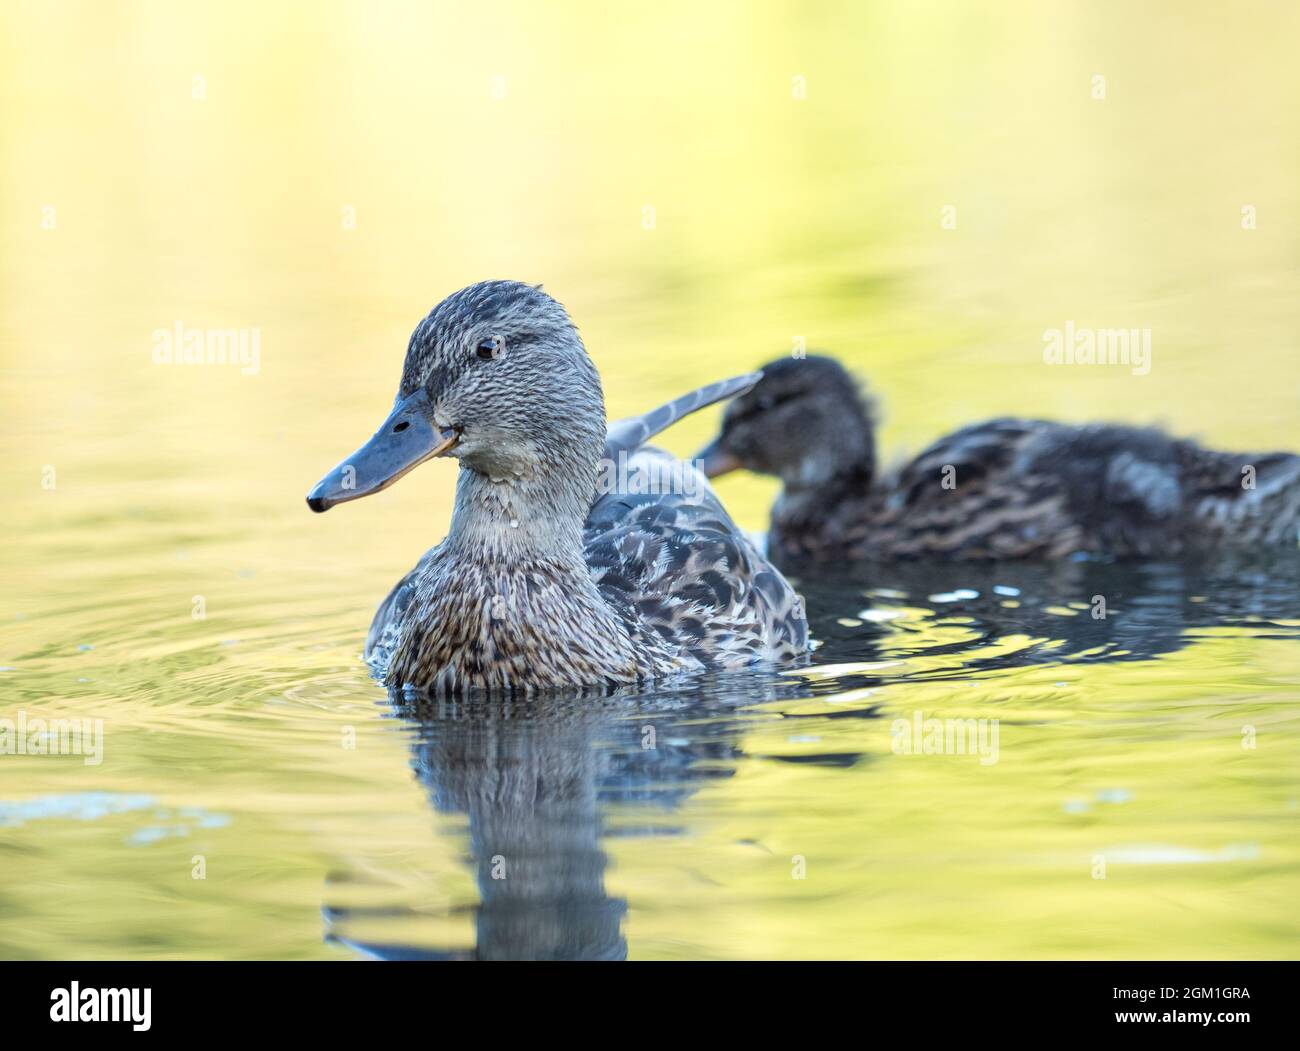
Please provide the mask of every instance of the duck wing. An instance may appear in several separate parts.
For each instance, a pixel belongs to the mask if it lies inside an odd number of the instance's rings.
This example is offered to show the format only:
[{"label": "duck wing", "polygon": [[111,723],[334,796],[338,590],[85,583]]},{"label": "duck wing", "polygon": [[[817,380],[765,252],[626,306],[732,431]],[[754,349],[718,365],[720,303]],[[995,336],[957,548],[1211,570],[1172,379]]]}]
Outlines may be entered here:
[{"label": "duck wing", "polygon": [[1300,541],[1300,456],[1289,453],[1236,453],[1207,450],[1188,440],[1177,444],[1183,498],[1194,546],[1210,548],[1222,546],[1277,545],[1290,546]]},{"label": "duck wing", "polygon": [[605,452],[606,459],[616,461],[620,452],[629,453],[677,421],[695,411],[750,390],[762,377],[761,370],[717,382],[692,391],[643,414],[614,421],[608,425]]},{"label": "duck wing", "polygon": [[875,547],[892,557],[995,558],[1059,558],[1078,552],[1153,553],[1177,539],[1178,477],[1172,442],[1157,431],[1111,425],[1075,426],[1034,419],[1000,418],[964,427],[940,439],[900,470],[892,485],[883,488],[883,505],[871,519],[878,536]]},{"label": "duck wing", "polygon": [[1006,558],[1050,556],[1055,544],[1075,542],[1061,533],[1068,522],[1064,509],[1066,496],[1049,471],[1045,476],[1035,449],[1056,432],[1055,425],[1042,421],[1007,417],[970,425],[941,438],[881,482],[865,499],[837,509],[831,527],[846,538],[848,549],[858,556],[889,558]]},{"label": "duck wing", "polygon": [[705,477],[694,465],[643,443],[690,412],[750,390],[762,376],[757,371],[705,386],[641,415],[614,422],[608,429],[605,466],[584,531],[585,556],[601,594],[622,616],[629,631],[648,648],[677,650],[703,667],[740,665],[761,659],[786,660],[807,653],[807,623],[802,599],[730,518]]},{"label": "duck wing", "polygon": [[600,493],[591,509],[584,529],[584,553],[594,580],[603,597],[621,617],[630,635],[647,651],[674,651],[691,667],[735,667],[761,660],[789,660],[807,653],[807,622],[802,599],[729,517],[701,471],[659,449],[645,447],[626,455],[617,488]]},{"label": "duck wing", "polygon": [[[1001,419],[964,428],[936,442],[901,471],[873,520],[889,554],[939,554],[948,557],[1061,557],[1085,551],[1117,557],[1173,557],[1190,550],[1254,544],[1294,543],[1300,523],[1300,457],[1284,453],[1250,455],[1207,450],[1190,441],[1176,441],[1158,429],[1109,424],[1068,425],[1035,420]],[[947,471],[952,482],[945,487],[940,481]]]}]

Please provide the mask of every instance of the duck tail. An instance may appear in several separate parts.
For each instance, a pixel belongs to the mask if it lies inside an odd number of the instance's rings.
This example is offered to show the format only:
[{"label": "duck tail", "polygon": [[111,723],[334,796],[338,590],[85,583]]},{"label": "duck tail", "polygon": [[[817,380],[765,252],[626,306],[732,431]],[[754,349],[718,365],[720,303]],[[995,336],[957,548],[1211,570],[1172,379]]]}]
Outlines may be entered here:
[{"label": "duck tail", "polygon": [[1180,443],[1180,456],[1186,491],[1185,500],[1190,519],[1189,528],[1199,543],[1213,546],[1294,545],[1300,542],[1300,456],[1290,453],[1244,454],[1207,451],[1191,442]]},{"label": "duck tail", "polygon": [[700,409],[743,393],[751,389],[762,376],[761,370],[719,381],[692,391],[643,414],[618,420],[608,425],[605,452],[607,458],[616,458],[620,452],[631,452],[683,417]]}]

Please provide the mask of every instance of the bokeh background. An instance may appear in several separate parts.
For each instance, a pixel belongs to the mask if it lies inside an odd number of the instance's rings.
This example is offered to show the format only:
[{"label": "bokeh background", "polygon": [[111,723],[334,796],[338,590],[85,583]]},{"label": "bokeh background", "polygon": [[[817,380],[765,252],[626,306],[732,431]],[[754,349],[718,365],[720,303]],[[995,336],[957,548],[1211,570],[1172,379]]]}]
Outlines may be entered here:
[{"label": "bokeh background", "polygon": [[[454,484],[447,465],[431,464],[376,499],[311,517],[302,496],[324,471],[368,436],[392,403],[407,335],[447,292],[484,277],[542,282],[573,313],[604,380],[611,416],[644,407],[790,351],[798,342],[841,355],[881,397],[886,458],[916,451],[946,429],[997,413],[1160,424],[1230,449],[1295,446],[1299,405],[1295,329],[1300,298],[1300,6],[1273,2],[495,3],[5,2],[0,8],[0,489],[4,710],[64,711],[109,719],[111,759],[101,767],[0,757],[0,953],[11,955],[342,955],[320,940],[323,876],[341,864],[436,888],[437,901],[473,894],[450,817],[434,817],[410,778],[405,744],[379,711],[356,655],[373,604],[445,529]],[[830,909],[785,920],[739,893],[708,946],[685,944],[670,912],[642,911],[629,920],[645,955],[1277,955],[1293,933],[1218,916],[1211,887],[1194,887],[1195,914],[1171,907],[1157,940],[1142,926],[1150,892],[1135,893],[1102,935],[1087,926],[1087,905],[1051,883],[1039,898],[999,868],[997,897],[947,898],[942,844],[961,840],[955,817],[917,817],[932,849],[895,859],[895,872],[929,873],[939,918],[918,903],[894,909],[889,938],[871,942],[875,912]],[[1152,329],[1153,365],[1149,374],[1042,364],[1043,329],[1077,325]],[[153,332],[176,324],[260,330],[260,371],[154,364]],[[777,798],[805,797],[791,766],[736,780],[740,809],[776,807]],[[751,476],[719,485],[735,516],[762,529],[773,486]],[[640,895],[689,901],[662,852],[640,868],[623,858]],[[1293,694],[1294,643],[1254,644],[1251,669]],[[862,798],[817,787],[837,815],[823,831],[837,843],[868,834],[849,820]],[[663,437],[684,455],[704,443],[717,413],[702,413]],[[226,877],[196,898],[190,854],[213,853]],[[1077,915],[1074,936],[1038,942],[1029,931],[1044,916]],[[1259,900],[1281,900],[1296,888],[1293,849]],[[981,923],[991,901],[1021,912],[1017,933]],[[1295,805],[1285,766],[1274,768],[1269,806]],[[368,746],[338,760],[339,728],[357,723]],[[1192,754],[1142,768],[1169,787]],[[1244,651],[1224,649],[1210,665],[1240,666]],[[990,805],[1034,792],[1005,784]],[[430,820],[451,822],[447,842],[428,835]]]}]

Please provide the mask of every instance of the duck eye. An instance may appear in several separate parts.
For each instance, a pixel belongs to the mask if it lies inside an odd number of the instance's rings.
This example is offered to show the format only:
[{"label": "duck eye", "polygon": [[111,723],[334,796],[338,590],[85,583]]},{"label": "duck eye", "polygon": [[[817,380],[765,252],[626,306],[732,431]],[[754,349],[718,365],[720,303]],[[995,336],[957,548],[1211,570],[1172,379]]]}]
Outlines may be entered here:
[{"label": "duck eye", "polygon": [[481,359],[488,360],[500,357],[503,351],[503,346],[502,341],[494,338],[480,341],[476,348],[476,356]]}]

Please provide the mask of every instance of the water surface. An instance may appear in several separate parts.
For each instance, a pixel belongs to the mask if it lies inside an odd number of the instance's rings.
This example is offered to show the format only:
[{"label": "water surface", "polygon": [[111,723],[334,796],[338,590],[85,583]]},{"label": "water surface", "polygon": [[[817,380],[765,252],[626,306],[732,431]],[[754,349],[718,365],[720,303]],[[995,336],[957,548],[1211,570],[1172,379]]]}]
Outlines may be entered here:
[{"label": "water surface", "polygon": [[[1229,16],[1214,4],[730,5],[329,4],[180,8],[164,3],[5,5],[0,25],[0,493],[0,717],[103,719],[104,760],[0,755],[0,956],[15,957],[571,956],[576,957],[1294,957],[1300,892],[1300,591],[1294,554],[1226,566],[882,567],[802,580],[820,646],[808,668],[696,679],[601,702],[435,708],[393,704],[358,658],[373,606],[446,528],[453,485],[449,464],[428,464],[388,492],[318,518],[301,501],[314,479],[371,433],[391,403],[409,330],[438,298],[488,276],[540,281],[570,308],[603,375],[611,415],[626,414],[804,345],[841,354],[881,398],[885,458],[906,455],[952,427],[1001,413],[1153,423],[1231,450],[1296,447],[1296,401],[1298,9],[1270,4]],[[1152,329],[1151,371],[1044,366],[1043,331],[1067,323]],[[176,327],[257,332],[257,367],[155,365],[158,335]],[[920,718],[997,720],[998,756],[896,754],[894,729]],[[773,485],[738,475],[718,490],[745,527],[763,529]],[[715,409],[663,436],[682,455],[704,444]]]}]

